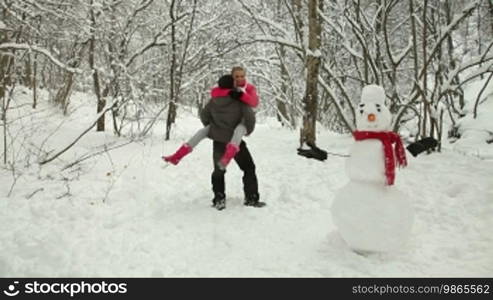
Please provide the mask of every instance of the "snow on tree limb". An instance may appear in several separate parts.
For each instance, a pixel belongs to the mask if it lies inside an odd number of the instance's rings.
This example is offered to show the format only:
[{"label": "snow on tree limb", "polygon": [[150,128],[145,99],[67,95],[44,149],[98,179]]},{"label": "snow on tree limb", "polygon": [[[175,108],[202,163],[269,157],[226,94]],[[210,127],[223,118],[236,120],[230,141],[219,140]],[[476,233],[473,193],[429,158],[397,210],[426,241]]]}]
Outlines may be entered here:
[{"label": "snow on tree limb", "polygon": [[474,1],[474,2],[462,10],[461,15],[457,17],[453,20],[451,22],[448,26],[444,28],[441,35],[423,66],[418,78],[422,78],[427,70],[429,65],[438,51],[441,49],[441,45],[448,35],[450,35],[457,25],[469,15],[478,5],[478,1]]},{"label": "snow on tree limb", "polygon": [[353,19],[348,13],[344,15],[351,25],[351,28],[354,35],[358,41],[364,53],[363,57],[365,57],[375,78],[378,78],[378,73],[376,65],[377,64],[374,60],[370,53],[371,52],[369,48],[369,46],[365,38],[362,33],[363,33],[361,26],[363,26],[363,23]]},{"label": "snow on tree limb", "polygon": [[337,95],[336,94],[332,89],[323,79],[319,74],[318,81],[318,82],[323,88],[330,96],[338,111],[343,121],[349,130],[353,131],[355,130],[354,123],[349,121],[344,113],[344,111],[340,104],[336,99],[337,99]]},{"label": "snow on tree limb", "polygon": [[[441,95],[451,91],[455,90],[466,83],[475,78],[485,73],[492,71],[491,68],[493,68],[493,54],[486,57],[479,57],[468,61],[458,66],[449,74],[449,78],[444,83],[442,87],[442,91]],[[473,72],[469,74],[464,78],[461,81],[459,85],[453,85],[453,78],[459,73],[465,70],[474,66],[478,65],[483,63],[484,65]]]},{"label": "snow on tree limb", "polygon": [[281,26],[278,23],[274,22],[270,19],[260,16],[256,16],[256,19],[263,22],[263,23],[268,24],[271,28],[275,28],[277,31],[281,32],[283,36],[289,36],[290,34]]},{"label": "snow on tree limb", "polygon": [[160,38],[167,29],[172,25],[178,23],[182,20],[184,19],[184,17],[188,15],[188,13],[184,13],[176,18],[175,22],[172,22],[168,23],[160,30],[154,35],[153,39],[139,49],[125,62],[125,66],[130,66],[136,58],[142,55],[150,49],[154,47],[167,45],[169,43],[165,40],[159,40]]},{"label": "snow on tree limb", "polygon": [[331,19],[326,16],[319,10],[318,9],[318,13],[322,20],[331,26],[334,30],[344,41],[342,45],[348,52],[348,53],[357,58],[361,60],[363,60],[364,59],[363,54],[360,53],[349,45],[349,41],[347,37],[336,25]]},{"label": "snow on tree limb", "polygon": [[[493,54],[485,57],[484,55],[474,58],[459,65],[447,75],[448,77],[441,87],[441,92],[438,97],[439,100],[446,94],[455,91],[461,86],[473,79],[482,75],[488,72],[493,72]],[[416,88],[408,95],[404,98],[411,99],[407,104],[401,106],[396,114],[396,117],[392,125],[395,131],[400,119],[405,112],[407,110],[411,108],[419,97],[419,94],[423,93],[424,88],[421,86],[421,82],[419,81],[414,83]],[[480,64],[484,64],[483,66],[472,72],[462,79],[459,85],[454,84],[453,78],[462,72]]]},{"label": "snow on tree limb", "polygon": [[410,37],[409,40],[407,47],[406,45],[406,48],[402,49],[400,53],[395,54],[395,57],[393,53],[392,56],[397,66],[398,65],[399,65],[411,50],[413,46],[412,40]]},{"label": "snow on tree limb", "polygon": [[303,48],[296,44],[291,41],[275,37],[271,36],[256,36],[253,41],[258,42],[263,42],[279,44],[287,47],[292,48],[299,51],[303,51]]},{"label": "snow on tree limb", "polygon": [[38,46],[26,44],[26,43],[4,43],[0,44],[0,50],[3,49],[12,49],[23,50],[34,51],[40,53],[44,55],[49,59],[56,65],[65,70],[71,73],[81,74],[83,72],[81,69],[75,68],[70,67],[65,64],[61,62],[50,53],[50,51],[44,48]]}]

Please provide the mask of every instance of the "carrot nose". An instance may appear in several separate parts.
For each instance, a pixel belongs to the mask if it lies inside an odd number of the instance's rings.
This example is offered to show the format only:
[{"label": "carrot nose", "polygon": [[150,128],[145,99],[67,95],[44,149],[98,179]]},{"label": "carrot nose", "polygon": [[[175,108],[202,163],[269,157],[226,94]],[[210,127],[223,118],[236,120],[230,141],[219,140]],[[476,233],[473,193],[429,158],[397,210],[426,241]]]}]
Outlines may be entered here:
[{"label": "carrot nose", "polygon": [[377,119],[376,118],[375,114],[372,113],[368,115],[367,118],[369,122],[373,122]]}]

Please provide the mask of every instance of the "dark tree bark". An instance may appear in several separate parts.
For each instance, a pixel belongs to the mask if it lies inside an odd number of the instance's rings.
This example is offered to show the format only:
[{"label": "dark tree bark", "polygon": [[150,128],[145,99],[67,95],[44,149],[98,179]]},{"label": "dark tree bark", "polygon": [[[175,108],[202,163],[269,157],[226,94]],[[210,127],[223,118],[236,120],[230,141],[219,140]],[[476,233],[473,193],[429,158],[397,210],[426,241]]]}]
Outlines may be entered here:
[{"label": "dark tree bark", "polygon": [[306,79],[306,89],[303,101],[304,105],[303,126],[300,135],[300,144],[302,147],[304,143],[310,143],[315,145],[316,141],[316,126],[318,103],[318,80],[321,61],[321,53],[320,49],[321,45],[321,33],[322,27],[321,21],[318,15],[318,10],[323,11],[323,1],[312,0],[308,2],[308,21],[309,25],[308,48],[306,59],[307,76]]}]

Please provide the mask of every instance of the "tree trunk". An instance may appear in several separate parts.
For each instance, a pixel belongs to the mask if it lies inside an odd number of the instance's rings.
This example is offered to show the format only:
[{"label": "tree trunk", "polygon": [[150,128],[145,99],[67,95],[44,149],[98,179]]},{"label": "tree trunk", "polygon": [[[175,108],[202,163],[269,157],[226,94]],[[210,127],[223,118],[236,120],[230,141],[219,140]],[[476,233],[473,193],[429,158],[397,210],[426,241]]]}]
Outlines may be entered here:
[{"label": "tree trunk", "polygon": [[286,54],[285,48],[281,45],[278,50],[280,62],[281,92],[281,99],[278,98],[276,101],[277,111],[277,119],[283,126],[287,125],[291,125],[292,122],[288,113],[287,104],[287,99],[289,92],[289,87],[288,85],[289,77],[284,60],[283,60]]},{"label": "tree trunk", "polygon": [[491,33],[490,33],[493,37],[493,1],[488,1],[489,5],[489,15],[490,23]]},{"label": "tree trunk", "polygon": [[[0,97],[2,100],[2,105],[1,109],[2,109],[0,117],[3,127],[4,160],[4,164],[7,164],[7,154],[8,150],[7,139],[7,128],[8,124],[7,119],[7,112],[8,112],[11,99],[11,94],[8,95],[7,89],[5,87],[11,84],[10,80],[10,76],[5,76],[1,85],[0,84],[1,91],[0,89],[1,94]],[[10,71],[16,67],[13,68],[14,60],[7,56],[8,59],[1,62],[7,64],[5,65],[0,64],[1,69],[2,73],[6,74],[10,74]],[[12,90],[9,92],[12,93]]]},{"label": "tree trunk", "polygon": [[[423,89],[422,93],[423,113],[423,119],[421,134],[424,138],[426,136],[427,128],[427,123],[429,116],[429,102],[427,98],[427,80],[428,78],[426,69],[423,69],[423,76],[422,83]],[[428,0],[424,0],[423,9],[423,14],[422,18],[423,22],[422,37],[422,54],[423,68],[427,68],[426,64],[427,58],[427,37],[428,31],[427,12]]]},{"label": "tree trunk", "polygon": [[[100,86],[99,75],[97,70],[95,67],[96,39],[95,35],[96,25],[96,21],[93,8],[91,8],[90,15],[92,28],[91,37],[89,41],[89,63],[90,67],[93,71],[93,77],[94,91],[96,95],[97,99],[97,114],[103,111],[106,104],[104,99],[101,94],[101,90]],[[105,131],[105,116],[103,113],[97,121],[97,131]],[[93,5],[93,0],[91,0],[91,6]]]},{"label": "tree trunk", "polygon": [[8,151],[7,142],[7,110],[5,96],[5,91],[3,90],[3,86],[0,86],[3,92],[0,96],[2,100],[2,111],[1,118],[3,130],[3,142],[4,146],[3,153],[3,162],[5,166],[7,163],[7,149]]},{"label": "tree trunk", "polygon": [[316,126],[318,102],[318,79],[321,60],[321,53],[320,49],[321,43],[321,21],[318,15],[318,9],[323,10],[323,1],[316,0],[308,1],[308,20],[309,26],[308,49],[306,59],[307,74],[305,95],[303,101],[304,105],[303,126],[300,135],[300,144],[302,147],[304,143],[316,144]]},{"label": "tree trunk", "polygon": [[438,146],[437,151],[440,152],[441,152],[441,143],[443,132],[443,117],[444,111],[442,110],[440,111],[439,122],[439,127],[437,139],[438,141]]},{"label": "tree trunk", "polygon": [[380,86],[385,87],[384,81],[385,77],[384,74],[385,64],[383,59],[382,50],[382,45],[380,44],[380,40],[382,33],[382,29],[384,21],[386,11],[385,10],[384,5],[381,0],[376,1],[377,7],[378,12],[375,21],[375,32],[373,38],[374,47],[375,51],[375,64],[378,72],[375,76],[374,83],[382,85]]},{"label": "tree trunk", "polygon": [[30,89],[32,89],[33,85],[32,78],[33,74],[32,65],[32,53],[28,53],[24,62],[25,63],[23,73],[21,79],[22,77],[22,83],[27,87]]},{"label": "tree trunk", "polygon": [[[279,45],[276,50],[279,59],[280,69],[281,91],[281,95],[276,101],[276,105],[277,109],[276,114],[278,120],[282,126],[288,125],[285,123],[290,122],[290,116],[289,116],[286,103],[288,99],[287,98],[289,87],[287,83],[289,79],[287,70],[284,59],[286,56],[286,51],[284,45]],[[276,8],[276,22],[282,22],[282,11],[281,13],[282,1],[278,0]]]},{"label": "tree trunk", "polygon": [[37,89],[38,84],[37,83],[37,70],[38,66],[37,59],[37,54],[34,55],[33,68],[33,74],[32,78],[33,90],[33,109],[36,109],[38,100]]},{"label": "tree trunk", "polygon": [[64,115],[66,115],[68,107],[69,101],[69,96],[71,92],[73,86],[74,80],[74,74],[69,72],[66,72],[63,80],[63,84],[61,88],[58,90],[54,100],[62,109],[64,113]]},{"label": "tree trunk", "polygon": [[8,164],[7,163],[7,152],[8,148],[7,143],[7,121],[6,110],[3,106],[5,106],[5,97],[2,97],[2,114],[3,139],[4,149],[3,154],[4,152],[3,159],[4,165]]},{"label": "tree trunk", "polygon": [[[14,59],[13,50],[11,55],[3,55],[0,51],[0,97],[5,97],[6,90],[5,87],[11,84],[11,68]],[[4,35],[1,31],[0,34],[0,44],[4,43],[9,42],[6,32]]]},{"label": "tree trunk", "polygon": [[[481,21],[481,2],[478,3],[477,12],[477,22],[476,20],[477,26],[478,45],[477,52],[478,50],[477,54],[480,55],[482,54],[482,34],[481,30],[482,26]],[[483,74],[481,74],[480,79],[483,79]],[[481,67],[482,63],[478,66]],[[488,1],[491,2],[492,0]]]},{"label": "tree trunk", "polygon": [[[419,92],[418,84],[419,72],[419,64],[418,45],[417,30],[416,21],[414,15],[414,0],[409,0],[409,11],[411,23],[412,39],[413,64],[414,72],[414,76],[413,91]],[[418,129],[417,133],[415,137],[416,141],[419,140],[421,124],[422,116],[423,115],[419,114],[418,125]]]},{"label": "tree trunk", "polygon": [[[453,41],[452,34],[447,35],[447,41],[449,61],[450,70],[454,70],[456,67],[456,60],[454,54],[454,48],[455,46]],[[446,0],[444,4],[445,6],[446,25],[449,25],[452,21],[452,16],[450,4],[450,0]],[[465,104],[464,98],[464,94],[462,88],[459,88],[459,93],[453,93],[457,96],[459,96],[459,106],[462,110]],[[456,75],[453,79],[453,84],[455,84],[459,86],[460,79],[458,75]]]},{"label": "tree trunk", "polygon": [[[7,115],[9,99],[6,99],[7,95],[7,91],[6,87],[11,85],[11,73],[12,67],[14,63],[14,56],[12,52],[12,56],[8,55],[2,55],[0,51],[0,98],[2,101],[1,113],[0,118],[2,122],[3,132],[3,142],[4,146],[3,153],[3,160],[4,164],[7,164],[7,153],[8,149],[7,142],[7,125],[8,127],[7,119]],[[8,38],[7,33],[3,34],[0,30],[0,44],[8,42]]]},{"label": "tree trunk", "polygon": [[177,107],[176,106],[175,84],[176,84],[175,80],[176,64],[177,59],[176,34],[175,18],[174,11],[175,1],[173,0],[170,5],[170,9],[169,11],[172,24],[171,27],[171,43],[172,51],[171,55],[170,76],[170,100],[168,110],[168,114],[166,124],[166,131],[165,140],[169,140],[170,136],[171,126],[175,123]]},{"label": "tree trunk", "polygon": [[292,0],[293,2],[295,17],[295,22],[297,23],[298,33],[297,37],[299,38],[299,43],[300,45],[304,45],[304,24],[302,14],[302,1],[300,0]]},{"label": "tree trunk", "polygon": [[[120,77],[123,71],[121,65],[127,51],[127,47],[126,42],[128,37],[127,28],[123,28],[124,36],[121,40],[119,46],[115,47],[113,43],[118,40],[117,32],[122,29],[118,25],[116,8],[120,2],[119,0],[113,0],[109,7],[111,24],[111,30],[109,33],[109,39],[107,44],[109,57],[109,64],[112,71],[112,75],[111,78],[103,90],[103,99],[108,102],[108,96],[111,96],[110,100],[114,105],[111,111],[113,130],[117,136],[121,136],[121,128],[118,124],[117,118],[119,115],[117,108],[119,105],[115,100],[121,96],[123,96],[120,86]],[[124,118],[122,118],[120,126],[121,124],[122,126]]]}]

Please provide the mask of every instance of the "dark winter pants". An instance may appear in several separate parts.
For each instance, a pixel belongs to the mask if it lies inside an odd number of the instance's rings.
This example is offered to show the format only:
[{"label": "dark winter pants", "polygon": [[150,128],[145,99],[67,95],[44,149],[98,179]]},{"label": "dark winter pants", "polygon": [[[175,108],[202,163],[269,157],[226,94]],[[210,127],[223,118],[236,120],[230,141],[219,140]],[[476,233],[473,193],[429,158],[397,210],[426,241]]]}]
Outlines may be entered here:
[{"label": "dark winter pants", "polygon": [[[245,197],[256,194],[258,194],[258,183],[254,163],[251,155],[244,141],[240,142],[240,149],[234,159],[243,172],[243,186]],[[225,170],[221,170],[218,165],[218,163],[225,151],[226,143],[214,141],[213,144],[213,154],[214,170],[211,177],[212,187],[214,194],[221,193],[225,194]]]}]

